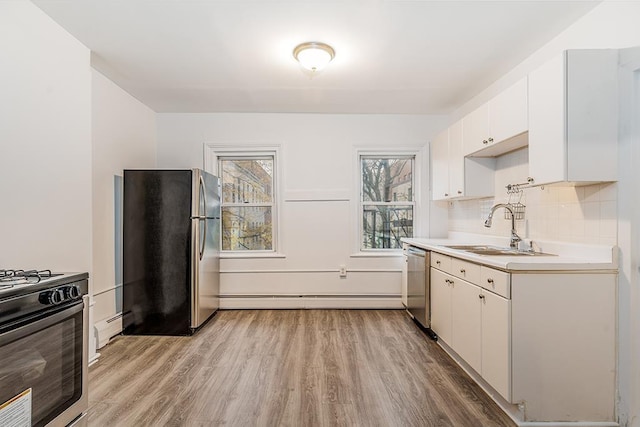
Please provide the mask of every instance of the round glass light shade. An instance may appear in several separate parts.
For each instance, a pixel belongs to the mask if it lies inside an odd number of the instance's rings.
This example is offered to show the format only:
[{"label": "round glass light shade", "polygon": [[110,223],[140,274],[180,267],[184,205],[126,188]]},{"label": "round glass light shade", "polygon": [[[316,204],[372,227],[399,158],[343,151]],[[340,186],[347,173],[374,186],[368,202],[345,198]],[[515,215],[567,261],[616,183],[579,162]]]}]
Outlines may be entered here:
[{"label": "round glass light shade", "polygon": [[293,52],[294,57],[298,60],[302,67],[313,72],[323,69],[335,56],[335,52],[332,47],[326,44],[317,42],[308,42],[297,46]]}]

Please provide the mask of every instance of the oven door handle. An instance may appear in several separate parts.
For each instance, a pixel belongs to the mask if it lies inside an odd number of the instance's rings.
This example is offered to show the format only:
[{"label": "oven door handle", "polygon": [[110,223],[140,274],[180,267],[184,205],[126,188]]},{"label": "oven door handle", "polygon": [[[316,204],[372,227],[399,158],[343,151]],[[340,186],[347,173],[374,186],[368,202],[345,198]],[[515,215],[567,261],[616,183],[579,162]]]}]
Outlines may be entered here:
[{"label": "oven door handle", "polygon": [[68,308],[62,310],[51,315],[47,315],[44,313],[40,313],[39,315],[32,318],[25,324],[7,332],[0,334],[0,346],[2,346],[51,326],[76,314],[82,311],[84,307],[84,303],[80,299],[79,303],[73,305]]}]

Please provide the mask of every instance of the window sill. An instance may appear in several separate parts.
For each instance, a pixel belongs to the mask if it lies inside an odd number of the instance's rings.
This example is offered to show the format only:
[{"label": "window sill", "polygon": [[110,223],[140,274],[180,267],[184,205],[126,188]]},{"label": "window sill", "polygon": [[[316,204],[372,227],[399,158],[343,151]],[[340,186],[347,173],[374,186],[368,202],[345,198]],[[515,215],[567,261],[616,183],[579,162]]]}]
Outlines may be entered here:
[{"label": "window sill", "polygon": [[220,259],[282,259],[286,258],[286,254],[272,252],[254,253],[246,253],[234,252],[230,253],[220,252]]},{"label": "window sill", "polygon": [[388,252],[360,252],[354,253],[349,256],[352,258],[375,258],[398,257],[403,257],[402,249],[392,250]]}]

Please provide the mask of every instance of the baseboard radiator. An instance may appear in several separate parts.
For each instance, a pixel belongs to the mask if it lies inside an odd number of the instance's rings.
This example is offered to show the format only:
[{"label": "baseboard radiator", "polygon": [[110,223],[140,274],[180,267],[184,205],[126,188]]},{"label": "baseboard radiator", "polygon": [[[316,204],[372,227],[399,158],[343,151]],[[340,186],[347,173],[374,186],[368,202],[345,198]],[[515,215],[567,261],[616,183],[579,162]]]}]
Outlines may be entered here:
[{"label": "baseboard radiator", "polygon": [[94,327],[94,331],[96,339],[96,344],[98,349],[102,348],[109,342],[111,338],[121,333],[123,328],[122,317],[122,313],[117,313],[117,314],[107,319],[97,322]]},{"label": "baseboard radiator", "polygon": [[229,294],[220,296],[220,308],[223,309],[402,309],[403,307],[400,296],[392,294],[378,295],[291,295],[284,294],[276,295],[254,295],[240,294],[232,295]]}]

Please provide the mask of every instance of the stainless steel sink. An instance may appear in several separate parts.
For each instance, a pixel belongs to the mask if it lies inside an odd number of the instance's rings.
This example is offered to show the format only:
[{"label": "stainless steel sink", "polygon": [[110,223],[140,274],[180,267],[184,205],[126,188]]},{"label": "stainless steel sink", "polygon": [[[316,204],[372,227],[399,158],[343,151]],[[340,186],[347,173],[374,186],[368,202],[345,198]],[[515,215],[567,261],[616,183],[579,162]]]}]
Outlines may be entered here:
[{"label": "stainless steel sink", "polygon": [[450,245],[448,246],[444,246],[451,249],[460,250],[470,251],[471,250],[485,250],[494,249],[498,250],[503,249],[508,249],[506,248],[502,248],[493,246],[483,245]]},{"label": "stainless steel sink", "polygon": [[451,245],[445,247],[456,250],[468,252],[479,255],[494,256],[554,256],[556,255],[540,252],[524,251],[508,248],[486,245]]}]

